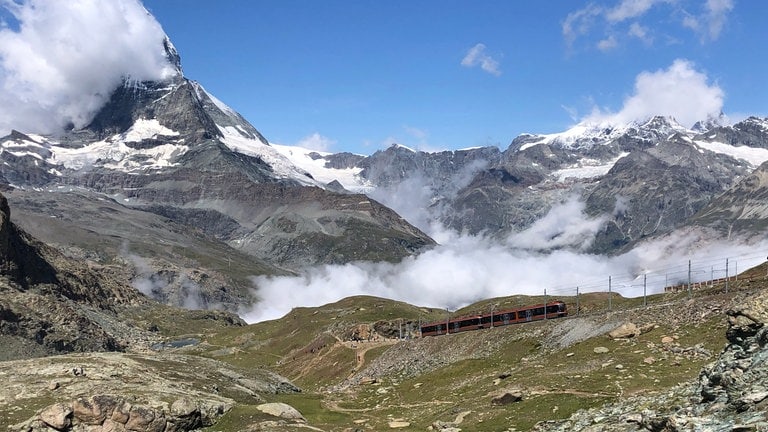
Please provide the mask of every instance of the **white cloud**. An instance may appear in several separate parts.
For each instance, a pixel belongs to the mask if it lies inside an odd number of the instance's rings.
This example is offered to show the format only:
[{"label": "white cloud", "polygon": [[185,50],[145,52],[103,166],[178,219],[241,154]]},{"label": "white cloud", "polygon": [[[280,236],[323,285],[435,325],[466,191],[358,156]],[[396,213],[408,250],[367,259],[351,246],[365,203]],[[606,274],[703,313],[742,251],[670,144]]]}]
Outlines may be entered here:
[{"label": "white cloud", "polygon": [[[700,35],[702,42],[717,40],[722,31],[729,13],[734,9],[733,0],[706,0],[700,13],[692,14],[684,9],[689,3],[703,4],[699,1],[687,0],[621,0],[612,7],[596,5],[592,3],[567,15],[562,25],[562,31],[568,50],[572,49],[578,38],[588,38],[591,33],[595,34],[595,47],[605,52],[618,46],[627,40],[637,38],[648,46],[653,43],[655,34],[665,40],[672,37],[666,23],[672,22],[677,23],[680,16],[684,16],[678,24],[693,30]],[[618,38],[614,35],[628,35],[630,39]],[[668,19],[658,19],[658,15],[666,15]]]},{"label": "white cloud", "polygon": [[12,26],[0,27],[0,106],[0,134],[7,133],[11,128],[40,133],[52,133],[70,123],[78,127],[85,126],[123,79],[138,80],[160,80],[171,76],[176,72],[166,59],[163,44],[165,34],[158,23],[137,0],[70,0],[66,1],[28,0],[21,3],[3,1],[1,6],[19,22],[18,30]]},{"label": "white cloud", "polygon": [[427,131],[416,127],[409,126],[405,125],[407,126],[403,126],[404,130],[410,135],[417,139],[421,140],[425,140],[428,138],[429,134]]},{"label": "white cloud", "polygon": [[727,19],[727,16],[733,8],[733,0],[708,0],[706,6],[708,21],[708,27],[709,37],[713,40],[718,38]]},{"label": "white cloud", "polygon": [[605,18],[610,22],[617,23],[632,18],[636,18],[645,14],[656,4],[664,2],[670,2],[667,0],[622,0],[620,4],[613,8],[606,11]]},{"label": "white cloud", "polygon": [[[718,268],[715,277],[722,277],[726,257],[730,257],[732,267],[738,257],[738,267],[742,270],[764,262],[765,254],[755,254],[756,250],[764,250],[767,244],[743,245],[735,243],[713,243],[697,232],[671,235],[642,245],[623,255],[608,257],[582,253],[564,248],[548,253],[510,247],[488,238],[454,234],[445,236],[446,243],[396,264],[361,262],[312,268],[299,277],[254,277],[255,295],[262,300],[252,309],[240,312],[246,321],[253,322],[279,318],[297,306],[318,306],[356,295],[369,295],[404,301],[418,306],[446,308],[452,310],[483,299],[519,294],[542,295],[545,289],[550,296],[574,296],[578,285],[581,292],[607,291],[609,275],[612,279],[612,290],[626,296],[642,296],[643,274],[647,274],[648,294],[660,292],[664,287],[687,280],[687,260],[691,258],[693,266],[692,276],[693,282],[709,279],[712,268]],[[562,215],[575,208],[570,201],[561,210],[553,209],[554,214]],[[585,215],[578,213],[562,219],[572,222]],[[541,230],[542,240],[550,233]],[[586,234],[594,229],[581,229]]]},{"label": "white cloud", "polygon": [[499,67],[499,62],[486,53],[486,45],[479,43],[470,48],[460,64],[466,67],[474,67],[479,65],[482,70],[496,76],[501,76],[501,71]]},{"label": "white cloud", "polygon": [[590,3],[587,7],[568,14],[562,25],[562,32],[568,46],[570,49],[577,38],[586,34],[590,31],[596,18],[604,13],[604,9],[595,5]]},{"label": "white cloud", "polygon": [[653,43],[653,39],[649,33],[649,29],[635,22],[631,24],[628,31],[628,35],[636,38],[640,40],[646,44],[649,45]]},{"label": "white cloud", "polygon": [[606,217],[589,218],[584,214],[585,204],[574,195],[560,205],[554,207],[542,218],[538,220],[526,230],[512,235],[506,242],[517,249],[536,250],[546,250],[565,247],[572,247],[583,251],[591,245],[596,233],[603,228],[606,221]]},{"label": "white cloud", "polygon": [[709,84],[707,75],[696,70],[691,62],[683,59],[678,59],[667,69],[650,72],[643,72],[638,75],[635,82],[634,94],[626,99],[621,110],[615,113],[596,110],[584,120],[591,123],[599,123],[624,124],[632,121],[641,120],[657,115],[671,116],[684,126],[690,127],[697,121],[718,115],[723,108],[724,92],[717,84]]},{"label": "white cloud", "polygon": [[728,15],[734,7],[732,0],[707,0],[704,7],[704,12],[699,15],[686,14],[683,20],[683,25],[691,29],[695,32],[699,34],[702,42],[711,41],[718,39],[727,20]]},{"label": "white cloud", "polygon": [[614,49],[618,46],[618,42],[615,37],[616,36],[611,35],[608,37],[598,42],[597,47],[600,51],[606,52]]},{"label": "white cloud", "polygon": [[330,151],[337,141],[331,139],[327,137],[323,136],[316,132],[303,138],[294,145],[294,146],[312,150],[326,152]]}]

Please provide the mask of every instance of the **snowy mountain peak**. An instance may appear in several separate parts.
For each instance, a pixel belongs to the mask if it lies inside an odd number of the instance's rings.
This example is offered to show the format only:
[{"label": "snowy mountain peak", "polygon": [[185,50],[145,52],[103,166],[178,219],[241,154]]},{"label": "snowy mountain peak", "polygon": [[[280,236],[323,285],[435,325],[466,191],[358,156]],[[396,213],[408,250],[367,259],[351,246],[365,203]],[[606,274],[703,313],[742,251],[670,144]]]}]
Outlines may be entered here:
[{"label": "snowy mountain peak", "polygon": [[389,147],[389,149],[396,151],[400,150],[404,150],[409,152],[416,153],[417,151],[409,147],[396,143],[392,143]]},{"label": "snowy mountain peak", "polygon": [[755,127],[760,129],[768,133],[768,118],[762,118],[754,116],[751,116],[739,123],[739,125]]},{"label": "snowy mountain peak", "polygon": [[628,136],[648,141],[656,141],[667,138],[676,133],[687,135],[692,135],[693,131],[687,129],[670,116],[654,116],[646,119],[625,124],[617,124],[609,122],[582,121],[563,132],[548,134],[532,134],[528,133],[522,134],[513,141],[511,147],[521,151],[539,144],[544,144],[568,150],[588,150],[597,145],[605,145],[623,136]]},{"label": "snowy mountain peak", "polygon": [[728,124],[728,119],[724,113],[720,112],[718,116],[709,116],[706,120],[702,120],[697,122],[692,126],[691,130],[698,133],[703,133],[717,127],[724,126]]},{"label": "snowy mountain peak", "polygon": [[689,132],[689,130],[682,125],[672,116],[654,116],[646,120],[632,123],[634,125],[638,125],[638,128],[651,129],[659,131],[666,130],[672,130],[680,132]]}]

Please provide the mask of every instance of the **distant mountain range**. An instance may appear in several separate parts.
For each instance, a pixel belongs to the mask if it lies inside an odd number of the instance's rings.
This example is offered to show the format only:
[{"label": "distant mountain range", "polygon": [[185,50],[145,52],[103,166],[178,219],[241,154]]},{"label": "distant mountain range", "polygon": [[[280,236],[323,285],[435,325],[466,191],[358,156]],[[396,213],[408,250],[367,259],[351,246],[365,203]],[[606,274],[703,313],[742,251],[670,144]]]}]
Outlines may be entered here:
[{"label": "distant mountain range", "polygon": [[[413,208],[413,199],[420,198],[422,229],[432,223],[439,223],[457,231],[506,238],[530,228],[557,206],[574,198],[583,203],[583,217],[601,221],[600,228],[588,242],[577,235],[572,243],[556,243],[561,247],[573,247],[598,254],[614,254],[626,251],[641,241],[670,233],[689,226],[716,230],[718,236],[752,238],[762,236],[767,212],[756,203],[742,203],[745,198],[761,201],[764,188],[759,180],[763,162],[768,161],[768,120],[752,117],[731,126],[724,126],[716,119],[698,123],[693,129],[687,129],[671,118],[655,117],[644,121],[618,126],[581,124],[563,133],[544,135],[524,134],[514,139],[505,151],[490,147],[432,153],[418,152],[396,145],[367,157],[344,154],[307,153],[286,147],[277,147],[287,156],[319,178],[332,179],[331,170],[339,171],[337,179],[346,189],[366,192],[398,211],[407,212]],[[407,203],[398,202],[398,193],[409,192]],[[564,225],[555,237],[569,229]]]},{"label": "distant mountain range", "polygon": [[[99,263],[120,263],[132,269],[134,285],[147,294],[171,304],[193,307],[221,307],[234,310],[255,300],[249,292],[252,276],[295,274],[308,266],[366,261],[398,261],[436,245],[427,233],[436,226],[506,241],[510,246],[542,250],[569,248],[597,254],[614,254],[627,251],[641,242],[682,229],[701,229],[717,237],[763,238],[767,215],[764,162],[768,159],[768,120],[752,117],[729,127],[720,119],[708,119],[687,130],[672,118],[658,117],[620,126],[581,124],[560,134],[524,134],[514,139],[506,150],[490,147],[427,153],[396,145],[368,156],[345,153],[331,154],[269,143],[247,120],[182,74],[177,52],[166,42],[167,55],[179,74],[164,82],[124,82],[86,127],[47,137],[28,131],[15,131],[0,140],[0,178],[18,224],[38,238],[63,250],[66,255]],[[541,223],[552,210],[575,203],[568,220],[590,220],[589,228],[581,228],[570,222],[545,232],[543,242],[518,235]]]}]

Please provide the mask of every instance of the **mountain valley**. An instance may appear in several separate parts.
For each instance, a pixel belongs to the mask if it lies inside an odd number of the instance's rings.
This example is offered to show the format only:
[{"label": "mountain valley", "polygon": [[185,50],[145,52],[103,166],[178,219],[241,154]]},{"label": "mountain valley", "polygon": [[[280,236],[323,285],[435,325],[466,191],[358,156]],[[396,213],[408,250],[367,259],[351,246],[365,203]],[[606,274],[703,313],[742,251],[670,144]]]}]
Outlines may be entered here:
[{"label": "mountain valley", "polygon": [[[180,55],[166,36],[161,49],[170,74],[154,81],[124,78],[82,127],[71,124],[57,134],[15,129],[0,139],[0,377],[0,426],[11,432],[278,431],[598,431],[768,430],[768,264],[764,261],[768,221],[768,118],[748,117],[732,124],[721,114],[687,127],[665,114],[622,123],[583,121],[558,134],[519,134],[504,148],[490,146],[448,151],[419,151],[396,143],[368,155],[329,152],[273,143],[243,116],[183,74]],[[423,338],[420,325],[485,314],[545,303],[554,299],[565,303],[569,316]]]}]

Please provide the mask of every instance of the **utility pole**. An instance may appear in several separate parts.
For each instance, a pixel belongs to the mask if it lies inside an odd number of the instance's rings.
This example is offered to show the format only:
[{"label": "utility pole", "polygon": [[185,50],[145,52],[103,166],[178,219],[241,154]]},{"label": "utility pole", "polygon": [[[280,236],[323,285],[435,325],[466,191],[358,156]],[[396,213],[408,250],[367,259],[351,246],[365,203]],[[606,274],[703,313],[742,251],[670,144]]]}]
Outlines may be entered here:
[{"label": "utility pole", "polygon": [[643,305],[644,307],[647,306],[647,294],[646,296],[647,290],[647,286],[646,282],[647,278],[647,274],[644,274],[644,279],[643,286],[644,290],[643,301]]},{"label": "utility pole", "polygon": [[490,324],[490,328],[493,328],[494,324],[494,310],[496,306],[495,302],[494,304],[491,305],[491,313]]},{"label": "utility pole", "polygon": [[420,315],[418,321],[419,328],[419,337],[422,338],[423,338],[422,329],[422,323]]},{"label": "utility pole", "polygon": [[728,270],[729,264],[729,260],[727,257],[726,262],[726,268],[725,287],[725,292],[728,293],[729,283],[729,268]]},{"label": "utility pole", "polygon": [[580,309],[579,300],[579,288],[577,285],[576,290],[576,315],[579,316]]},{"label": "utility pole", "polygon": [[612,280],[610,275],[609,277],[608,296],[608,311],[610,312],[612,309]]},{"label": "utility pole", "polygon": [[547,296],[546,287],[544,290],[544,318],[546,321],[547,317]]},{"label": "utility pole", "polygon": [[692,296],[691,277],[691,260],[689,260],[688,263],[688,298],[690,299]]}]

